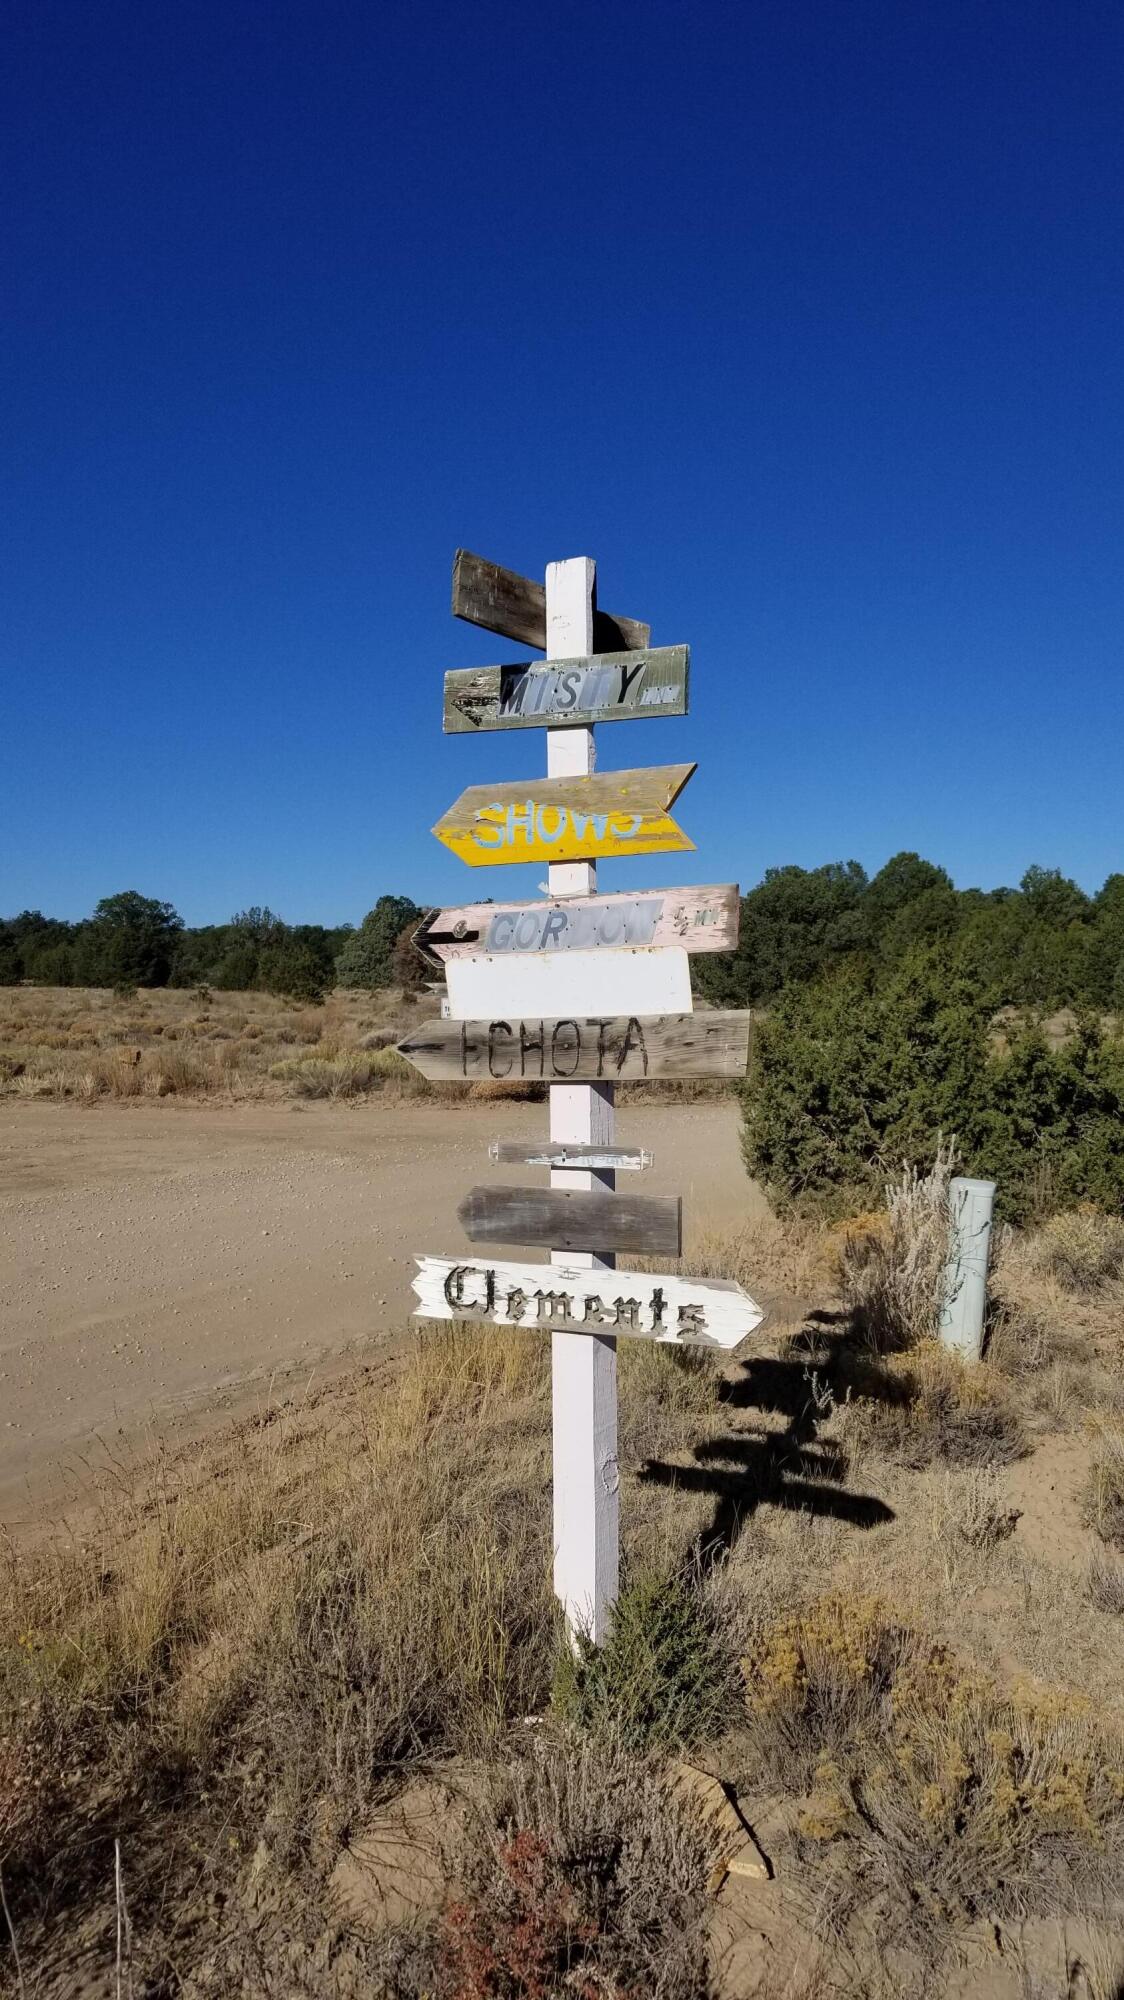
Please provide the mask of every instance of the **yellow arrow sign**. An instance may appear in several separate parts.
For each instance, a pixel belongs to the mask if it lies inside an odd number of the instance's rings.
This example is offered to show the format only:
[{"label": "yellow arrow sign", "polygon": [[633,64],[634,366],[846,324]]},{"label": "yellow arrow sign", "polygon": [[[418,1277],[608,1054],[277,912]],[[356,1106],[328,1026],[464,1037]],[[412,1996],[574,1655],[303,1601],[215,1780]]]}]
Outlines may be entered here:
[{"label": "yellow arrow sign", "polygon": [[694,763],[582,776],[469,787],[432,829],[437,838],[471,867],[524,862],[556,862],[688,850],[695,846],[668,812],[697,767]]}]

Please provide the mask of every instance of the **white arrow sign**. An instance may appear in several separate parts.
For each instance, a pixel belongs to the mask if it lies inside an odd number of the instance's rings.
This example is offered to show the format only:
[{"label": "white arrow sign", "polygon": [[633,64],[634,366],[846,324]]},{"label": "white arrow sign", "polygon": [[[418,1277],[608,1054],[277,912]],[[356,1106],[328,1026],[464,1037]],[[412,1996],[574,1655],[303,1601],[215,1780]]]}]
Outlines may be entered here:
[{"label": "white arrow sign", "polygon": [[413,1288],[419,1300],[414,1316],[434,1319],[483,1321],[496,1325],[517,1325],[532,1329],[624,1335],[670,1344],[732,1350],[764,1320],[764,1312],[735,1282],[594,1268],[557,1260],[548,1265],[420,1256]]}]

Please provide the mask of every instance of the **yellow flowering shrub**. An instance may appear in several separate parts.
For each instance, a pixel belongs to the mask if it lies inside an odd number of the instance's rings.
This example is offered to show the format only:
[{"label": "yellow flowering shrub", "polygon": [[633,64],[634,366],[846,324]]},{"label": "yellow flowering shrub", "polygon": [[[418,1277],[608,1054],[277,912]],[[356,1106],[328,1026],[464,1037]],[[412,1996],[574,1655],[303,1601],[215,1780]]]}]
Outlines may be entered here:
[{"label": "yellow flowering shrub", "polygon": [[1030,1874],[1107,1859],[1124,1840],[1124,1746],[1115,1723],[1099,1716],[1085,1697],[1024,1682],[1008,1689],[902,1619],[877,1598],[833,1594],[767,1627],[742,1662],[747,1722],[763,1773],[782,1789],[801,1795],[798,1830],[810,1842],[877,1845],[879,1868],[905,1874],[943,1906],[986,1893],[1000,1901]]}]

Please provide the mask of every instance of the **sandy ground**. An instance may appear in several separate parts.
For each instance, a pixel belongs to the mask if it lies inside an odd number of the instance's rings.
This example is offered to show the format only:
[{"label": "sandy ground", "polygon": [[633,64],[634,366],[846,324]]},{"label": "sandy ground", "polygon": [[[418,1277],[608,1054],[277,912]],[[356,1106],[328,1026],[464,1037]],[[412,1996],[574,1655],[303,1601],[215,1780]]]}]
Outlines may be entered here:
[{"label": "sandy ground", "polygon": [[[312,1105],[68,1107],[11,1103],[0,1112],[0,1518],[15,1526],[81,1490],[92,1466],[130,1452],[146,1432],[184,1433],[351,1360],[385,1354],[408,1325],[414,1252],[449,1253],[467,1245],[456,1219],[456,1203],[475,1181],[545,1178],[490,1166],[486,1148],[491,1137],[543,1134],[545,1106]],[[631,1106],[621,1117],[622,1136],[652,1148],[657,1164],[643,1179],[645,1192],[683,1194],[686,1250],[702,1232],[736,1227],[765,1206],[741,1165],[736,1106]]]}]

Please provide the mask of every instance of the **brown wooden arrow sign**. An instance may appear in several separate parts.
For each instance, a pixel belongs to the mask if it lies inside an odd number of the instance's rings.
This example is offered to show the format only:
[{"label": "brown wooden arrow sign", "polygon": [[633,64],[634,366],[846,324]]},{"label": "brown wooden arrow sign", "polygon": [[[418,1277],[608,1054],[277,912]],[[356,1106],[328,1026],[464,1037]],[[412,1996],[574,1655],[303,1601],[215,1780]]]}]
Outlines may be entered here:
[{"label": "brown wooden arrow sign", "polygon": [[748,1011],[701,1010],[677,1015],[475,1020],[434,1020],[422,1024],[398,1045],[398,1051],[430,1080],[473,1080],[482,1077],[543,1080],[552,1082],[642,1080],[648,1078],[741,1077],[746,1070],[751,1015]]},{"label": "brown wooden arrow sign", "polygon": [[[546,601],[544,585],[460,549],[455,553],[452,577],[452,615],[519,643],[544,650],[546,645]],[[594,608],[593,639],[597,652],[648,648],[650,638],[650,625],[602,612]]]},{"label": "brown wooden arrow sign", "polygon": [[646,1197],[623,1193],[573,1191],[556,1189],[478,1186],[470,1190],[458,1206],[458,1219],[472,1242],[532,1245],[572,1251],[604,1253],[619,1251],[677,1258],[681,1255],[681,1201],[677,1198]]}]

